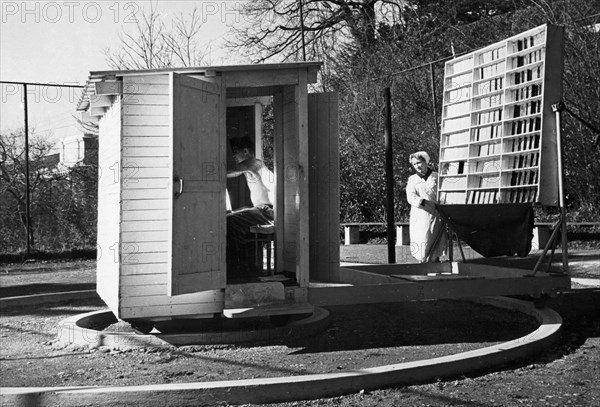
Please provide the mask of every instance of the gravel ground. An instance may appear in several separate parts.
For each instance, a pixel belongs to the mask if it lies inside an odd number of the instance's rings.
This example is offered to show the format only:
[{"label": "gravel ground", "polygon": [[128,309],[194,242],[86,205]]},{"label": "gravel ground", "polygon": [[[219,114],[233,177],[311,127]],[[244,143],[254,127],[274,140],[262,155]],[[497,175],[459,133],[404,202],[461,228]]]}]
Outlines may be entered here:
[{"label": "gravel ground", "polygon": [[[244,345],[192,346],[157,348],[66,346],[57,342],[55,325],[68,316],[102,308],[100,302],[46,307],[42,310],[24,309],[7,310],[0,319],[2,341],[0,382],[7,387],[73,385],[127,385],[220,380],[231,380],[304,374],[341,372],[454,354],[517,338],[527,334],[537,327],[535,320],[518,313],[460,301],[433,301],[424,303],[378,304],[367,306],[330,307],[331,321],[329,328],[317,335],[306,338],[287,338],[282,341]],[[128,328],[122,321],[117,328],[122,332]],[[106,329],[115,330],[114,326]]]},{"label": "gravel ground", "polygon": [[[415,303],[385,304],[361,307],[331,307],[332,322],[329,328],[317,336],[302,340],[291,339],[281,343],[240,346],[202,346],[171,348],[98,348],[63,346],[56,342],[55,324],[68,316],[103,308],[101,302],[88,302],[69,305],[0,310],[0,386],[99,385],[121,385],[205,381],[343,371],[420,359],[460,352],[515,338],[534,329],[533,321],[521,315],[459,301],[434,301]],[[325,399],[274,404],[281,407],[326,405],[355,406],[567,406],[600,406],[600,289],[574,289],[550,301],[547,305],[559,312],[564,320],[563,338],[557,345],[530,360],[518,361],[496,371],[485,371],[448,380],[360,393]],[[84,289],[94,285],[94,262],[39,262],[22,265],[0,265],[0,297],[61,290]],[[599,279],[600,271],[597,252],[571,252],[573,277]],[[512,259],[480,260],[509,263],[516,268],[531,260]]]}]

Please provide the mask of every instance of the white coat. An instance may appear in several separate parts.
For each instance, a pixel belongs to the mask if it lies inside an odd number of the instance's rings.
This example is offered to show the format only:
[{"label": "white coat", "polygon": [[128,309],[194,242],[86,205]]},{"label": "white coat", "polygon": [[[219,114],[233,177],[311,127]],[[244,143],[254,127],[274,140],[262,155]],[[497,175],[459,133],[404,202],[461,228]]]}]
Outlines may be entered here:
[{"label": "white coat", "polygon": [[[438,172],[431,172],[426,180],[417,174],[411,175],[408,179],[406,190],[407,200],[411,206],[409,227],[411,246],[411,253],[416,259],[422,263],[427,262],[434,262],[443,254],[446,244],[446,235],[444,226],[434,205],[437,201],[437,192]],[[432,202],[428,205],[423,206],[423,199]]]}]

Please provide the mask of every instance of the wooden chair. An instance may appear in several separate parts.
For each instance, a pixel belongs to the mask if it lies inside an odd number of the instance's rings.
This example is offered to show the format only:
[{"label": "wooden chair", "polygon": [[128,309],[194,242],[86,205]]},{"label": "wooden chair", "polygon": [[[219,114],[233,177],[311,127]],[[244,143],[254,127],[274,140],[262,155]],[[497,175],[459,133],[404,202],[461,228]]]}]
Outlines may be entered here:
[{"label": "wooden chair", "polygon": [[263,248],[266,248],[266,275],[274,275],[274,270],[271,265],[272,253],[274,244],[275,232],[275,225],[256,225],[250,227],[250,231],[254,236],[248,241],[255,242],[255,251],[256,265],[260,273],[265,273],[265,264],[263,264],[264,257],[263,254]]}]

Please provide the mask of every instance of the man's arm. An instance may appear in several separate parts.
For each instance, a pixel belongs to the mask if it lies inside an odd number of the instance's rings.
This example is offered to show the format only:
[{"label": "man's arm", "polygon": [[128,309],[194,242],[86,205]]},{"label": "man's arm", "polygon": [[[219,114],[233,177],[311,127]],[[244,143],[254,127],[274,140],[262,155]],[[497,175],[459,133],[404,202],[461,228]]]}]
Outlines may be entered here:
[{"label": "man's arm", "polygon": [[243,175],[248,170],[240,170],[238,171],[228,171],[226,177],[229,178],[237,177]]},{"label": "man's arm", "polygon": [[252,177],[254,174],[254,177],[259,176],[259,171],[264,165],[260,160],[253,158],[244,161],[244,162],[238,164],[238,170],[229,170],[227,173],[227,178],[231,178],[243,175],[250,176]]}]

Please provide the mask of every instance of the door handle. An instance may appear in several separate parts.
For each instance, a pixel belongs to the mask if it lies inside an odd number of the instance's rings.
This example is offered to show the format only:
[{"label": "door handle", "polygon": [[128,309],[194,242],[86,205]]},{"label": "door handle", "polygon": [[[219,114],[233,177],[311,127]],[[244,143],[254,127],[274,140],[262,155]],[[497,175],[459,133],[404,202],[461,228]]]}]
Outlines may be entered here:
[{"label": "door handle", "polygon": [[184,189],[184,181],[183,179],[178,177],[179,176],[175,176],[174,179],[174,183],[173,185],[175,190],[176,186],[179,189],[174,191],[174,196],[175,198],[179,198],[183,193]]}]

